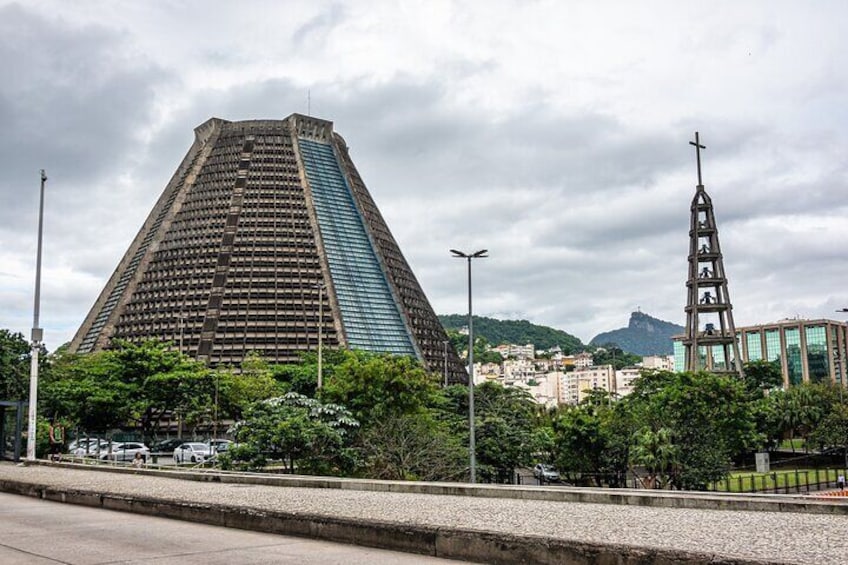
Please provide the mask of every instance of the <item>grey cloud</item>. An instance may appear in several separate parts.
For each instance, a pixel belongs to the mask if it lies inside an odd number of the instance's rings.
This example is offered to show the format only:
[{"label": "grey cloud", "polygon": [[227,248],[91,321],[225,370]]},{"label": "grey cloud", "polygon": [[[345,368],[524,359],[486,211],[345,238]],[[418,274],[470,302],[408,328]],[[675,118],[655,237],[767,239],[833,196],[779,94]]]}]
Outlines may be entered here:
[{"label": "grey cloud", "polygon": [[57,188],[52,197],[67,216],[70,209],[85,209],[90,187],[105,176],[115,174],[119,164],[139,141],[138,132],[151,117],[154,87],[169,78],[163,71],[132,58],[126,51],[124,39],[115,32],[96,26],[72,27],[61,20],[45,19],[15,4],[0,7],[0,76],[9,77],[0,83],[0,119],[7,135],[0,136],[0,168],[5,172],[0,181],[0,218],[5,226],[16,228],[29,219],[19,213],[21,200],[36,201],[32,195],[21,198],[26,192],[37,193],[38,169],[45,168]]},{"label": "grey cloud", "polygon": [[312,18],[295,31],[292,38],[295,44],[302,46],[307,43],[313,42],[318,43],[326,39],[326,36],[340,23],[344,20],[345,12],[344,8],[338,4],[331,4],[329,9],[326,13],[322,13]]}]

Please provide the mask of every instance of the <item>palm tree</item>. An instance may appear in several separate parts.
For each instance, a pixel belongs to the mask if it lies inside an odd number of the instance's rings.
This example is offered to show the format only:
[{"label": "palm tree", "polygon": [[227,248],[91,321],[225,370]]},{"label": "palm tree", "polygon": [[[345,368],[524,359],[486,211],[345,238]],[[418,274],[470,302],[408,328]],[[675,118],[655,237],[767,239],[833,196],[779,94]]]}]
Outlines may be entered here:
[{"label": "palm tree", "polygon": [[670,481],[675,468],[678,463],[678,449],[673,443],[673,432],[667,428],[661,428],[655,432],[649,429],[644,431],[637,436],[635,445],[631,453],[633,463],[644,466],[648,474],[643,484],[647,488],[665,488]]}]

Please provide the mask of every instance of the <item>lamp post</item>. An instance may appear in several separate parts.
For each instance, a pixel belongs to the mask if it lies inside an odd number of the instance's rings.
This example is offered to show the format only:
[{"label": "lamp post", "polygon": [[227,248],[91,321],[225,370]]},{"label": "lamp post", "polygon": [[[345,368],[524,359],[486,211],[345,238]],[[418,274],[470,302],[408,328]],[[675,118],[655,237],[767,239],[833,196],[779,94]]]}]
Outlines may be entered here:
[{"label": "lamp post", "polygon": [[476,483],[476,466],[474,398],[473,331],[472,304],[472,293],[471,260],[477,258],[483,258],[487,257],[487,250],[483,249],[469,254],[453,249],[449,251],[457,258],[463,258],[467,260],[468,270],[468,319],[469,331],[468,364],[469,414],[469,427],[470,473],[470,483]]},{"label": "lamp post", "polygon": [[27,446],[27,460],[32,461],[36,460],[36,435],[37,401],[39,362],[39,352],[43,336],[43,331],[39,326],[41,270],[43,224],[44,192],[47,176],[42,168],[41,175],[40,196],[38,230],[36,273],[35,283],[33,324],[31,336],[31,362]]},{"label": "lamp post", "polygon": [[[839,393],[840,391],[840,405],[844,405],[843,396],[843,390],[846,386],[845,379],[845,375],[848,374],[848,370],[845,366],[845,357],[843,353],[846,346],[844,338],[843,343],[838,354],[840,374]],[[848,469],[848,443],[843,446],[844,456],[844,466],[847,471]],[[835,311],[842,313],[848,313],[848,308],[843,308]],[[837,347],[839,342],[837,341]]]},{"label": "lamp post", "polygon": [[444,339],[443,343],[444,347],[444,367],[443,371],[444,381],[444,386],[447,387],[448,385],[448,362],[447,358],[448,354],[448,345],[449,341]]},{"label": "lamp post", "polygon": [[318,356],[317,379],[317,390],[321,391],[323,384],[322,359],[323,331],[323,297],[324,283],[323,281],[316,284],[318,290],[319,310],[318,335]]}]

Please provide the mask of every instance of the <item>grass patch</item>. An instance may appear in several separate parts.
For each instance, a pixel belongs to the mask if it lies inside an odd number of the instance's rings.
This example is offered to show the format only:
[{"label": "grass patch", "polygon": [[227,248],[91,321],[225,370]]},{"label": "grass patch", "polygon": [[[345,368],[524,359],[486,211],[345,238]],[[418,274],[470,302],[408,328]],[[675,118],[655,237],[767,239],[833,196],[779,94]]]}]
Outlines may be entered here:
[{"label": "grass patch", "polygon": [[795,438],[791,440],[787,439],[780,440],[779,448],[788,450],[792,450],[794,445],[794,451],[803,451],[805,448],[805,440],[802,438]]},{"label": "grass patch", "polygon": [[835,487],[837,479],[840,474],[845,474],[845,470],[833,469],[800,469],[796,470],[778,470],[767,473],[745,472],[732,472],[727,479],[714,484],[712,490],[723,492],[783,492],[801,490],[806,490],[807,484],[812,488],[822,488]]}]

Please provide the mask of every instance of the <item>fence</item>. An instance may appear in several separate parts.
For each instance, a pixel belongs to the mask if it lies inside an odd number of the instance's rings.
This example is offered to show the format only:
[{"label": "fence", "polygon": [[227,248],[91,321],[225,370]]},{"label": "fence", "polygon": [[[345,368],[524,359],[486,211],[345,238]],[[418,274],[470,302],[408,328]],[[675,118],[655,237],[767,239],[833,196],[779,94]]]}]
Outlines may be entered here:
[{"label": "fence", "polygon": [[[733,473],[725,479],[707,484],[704,490],[718,492],[753,493],[807,493],[840,488],[839,478],[848,477],[848,471],[844,468],[816,468],[812,469],[798,469],[778,470],[767,473]],[[613,474],[584,474],[571,476],[564,474],[559,482],[542,481],[529,472],[522,470],[516,473],[516,483],[527,485],[557,485],[595,487],[599,485],[606,488],[621,488],[642,489],[646,488],[641,479],[635,475]]]},{"label": "fence", "polygon": [[[806,493],[838,488],[844,488],[844,483],[847,471],[843,468],[807,469],[781,470],[767,473],[733,474],[726,479],[707,485],[707,490],[720,492],[757,493]],[[838,480],[842,476],[842,485]]]}]

